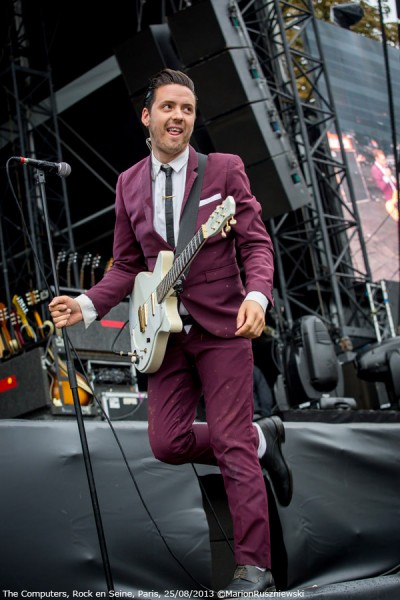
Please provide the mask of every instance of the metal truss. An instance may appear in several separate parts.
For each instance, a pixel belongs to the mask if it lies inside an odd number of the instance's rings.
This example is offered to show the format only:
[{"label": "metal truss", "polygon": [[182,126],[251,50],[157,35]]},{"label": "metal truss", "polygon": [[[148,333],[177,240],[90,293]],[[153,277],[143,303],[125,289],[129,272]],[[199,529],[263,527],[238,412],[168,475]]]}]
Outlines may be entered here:
[{"label": "metal truss", "polygon": [[[49,161],[62,162],[59,128],[50,71],[44,71],[31,68],[29,58],[30,46],[26,37],[20,0],[12,0],[10,4],[14,25],[9,41],[11,61],[2,74],[2,91],[9,118],[0,126],[0,147],[3,153],[11,151],[15,157],[41,158],[45,156]],[[17,207],[15,211],[2,209],[2,260],[7,300],[10,305],[10,287],[15,291],[25,289],[42,289],[51,277],[51,266],[46,235],[44,199],[41,195],[36,169],[17,166],[17,161],[7,161],[13,193],[4,205]],[[63,178],[53,178],[47,188],[51,235],[56,249],[68,249],[69,254],[75,252],[75,247],[71,223],[66,183]]]},{"label": "metal truss", "polygon": [[[260,68],[259,75],[267,82],[285,132],[296,155],[312,199],[309,205],[269,221],[268,225],[276,251],[276,280],[279,328],[289,332],[295,320],[306,314],[315,314],[324,321],[340,348],[347,350],[377,338],[366,287],[372,281],[368,259],[342,138],[327,74],[312,0],[296,0],[292,3],[278,0],[226,0],[231,23],[248,37]],[[28,53],[19,0],[10,0],[14,10],[15,36],[13,42],[13,60],[4,79],[10,116],[6,131],[0,131],[0,146],[5,139],[13,141],[13,153],[19,155],[54,157],[57,162],[62,161],[59,127],[62,122],[56,110],[50,72],[38,72],[30,68],[27,59]],[[31,171],[23,169],[21,174],[31,237],[41,265],[47,266],[46,243],[43,237],[43,220],[37,188]],[[65,180],[60,180],[61,190],[52,189],[52,222],[53,238],[59,248],[74,256],[75,246]],[[13,266],[13,278],[26,271],[23,261],[29,259],[29,250],[15,252],[11,242],[5,244],[6,261]],[[35,270],[35,286],[40,288],[43,272],[30,265],[30,271]],[[336,153],[332,153],[329,144],[329,135],[337,141]],[[79,288],[77,271],[73,275],[73,285]],[[21,238],[21,232],[13,238]]]},{"label": "metal truss", "polygon": [[[276,251],[278,290],[281,297],[281,324],[290,331],[294,320],[306,314],[314,314],[323,320],[341,349],[346,350],[376,339],[369,303],[366,296],[366,284],[371,281],[371,273],[340,128],[337,117],[315,16],[312,0],[295,0],[291,2],[275,0],[230,1],[230,3],[231,15],[237,18],[237,26],[245,29],[251,40],[264,76],[267,81],[284,127],[296,154],[312,198],[311,204],[268,222]],[[337,146],[335,152],[331,151],[329,139],[334,139]]]}]

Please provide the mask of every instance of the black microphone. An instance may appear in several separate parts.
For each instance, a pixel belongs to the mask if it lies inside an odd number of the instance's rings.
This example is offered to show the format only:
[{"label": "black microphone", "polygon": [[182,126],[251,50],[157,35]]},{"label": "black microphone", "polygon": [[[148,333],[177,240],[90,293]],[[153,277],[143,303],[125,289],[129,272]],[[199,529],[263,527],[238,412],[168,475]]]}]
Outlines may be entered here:
[{"label": "black microphone", "polygon": [[63,162],[59,163],[50,162],[23,157],[13,157],[11,158],[17,161],[21,164],[26,164],[53,174],[54,173],[61,177],[66,177],[70,175],[71,171],[71,166],[67,163]]}]

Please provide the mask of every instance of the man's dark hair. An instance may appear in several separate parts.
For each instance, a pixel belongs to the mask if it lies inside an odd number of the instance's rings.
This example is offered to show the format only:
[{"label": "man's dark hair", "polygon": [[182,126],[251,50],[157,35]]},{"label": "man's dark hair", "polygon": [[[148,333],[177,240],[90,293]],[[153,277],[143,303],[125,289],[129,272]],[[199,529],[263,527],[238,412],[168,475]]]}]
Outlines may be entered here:
[{"label": "man's dark hair", "polygon": [[194,95],[197,103],[197,101],[194,84],[192,80],[184,73],[180,71],[165,68],[157,73],[150,81],[144,98],[143,107],[147,108],[150,112],[150,110],[154,101],[155,90],[163,86],[171,84],[176,84],[184,86],[190,89]]}]

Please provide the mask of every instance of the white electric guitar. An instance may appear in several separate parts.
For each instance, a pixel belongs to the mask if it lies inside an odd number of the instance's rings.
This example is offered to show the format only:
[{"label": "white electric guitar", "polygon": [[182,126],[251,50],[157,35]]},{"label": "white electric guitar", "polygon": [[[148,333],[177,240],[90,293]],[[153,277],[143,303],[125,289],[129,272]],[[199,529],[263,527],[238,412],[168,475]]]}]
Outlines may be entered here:
[{"label": "white electric guitar", "polygon": [[164,357],[169,334],[182,331],[182,321],[177,310],[177,298],[175,288],[193,259],[205,243],[207,239],[221,232],[224,237],[234,224],[235,202],[232,196],[228,196],[212,213],[205,224],[203,224],[175,261],[173,251],[160,251],[153,272],[142,272],[137,275],[129,303],[129,318],[131,345],[136,368],[143,373],[154,373],[159,369]]}]

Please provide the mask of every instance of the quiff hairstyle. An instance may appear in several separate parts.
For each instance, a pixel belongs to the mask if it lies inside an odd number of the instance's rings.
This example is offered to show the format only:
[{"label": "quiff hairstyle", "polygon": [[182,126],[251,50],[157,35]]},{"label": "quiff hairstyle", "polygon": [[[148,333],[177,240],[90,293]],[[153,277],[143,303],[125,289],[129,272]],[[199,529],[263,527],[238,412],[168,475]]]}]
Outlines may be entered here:
[{"label": "quiff hairstyle", "polygon": [[160,87],[171,84],[176,84],[184,86],[191,90],[195,98],[197,104],[197,99],[194,84],[191,78],[184,73],[180,71],[165,68],[157,73],[152,79],[151,77],[143,102],[143,107],[147,108],[150,111],[154,101],[155,91]]}]

